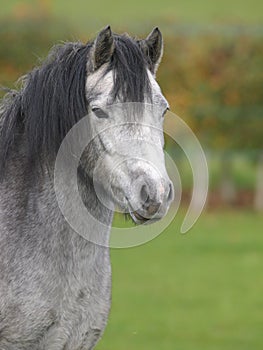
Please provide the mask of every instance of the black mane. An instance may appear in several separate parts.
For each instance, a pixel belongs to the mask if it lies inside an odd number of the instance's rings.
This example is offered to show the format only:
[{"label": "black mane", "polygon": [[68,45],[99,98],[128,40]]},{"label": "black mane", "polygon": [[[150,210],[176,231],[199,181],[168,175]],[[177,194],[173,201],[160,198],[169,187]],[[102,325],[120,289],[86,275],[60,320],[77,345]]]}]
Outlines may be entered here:
[{"label": "black mane", "polygon": [[[85,85],[87,73],[87,61],[92,43],[85,44],[79,43],[67,43],[63,45],[55,46],[41,66],[36,68],[24,77],[21,90],[9,92],[2,101],[0,108],[0,175],[3,171],[11,150],[19,141],[19,136],[23,135],[26,148],[26,156],[29,162],[34,162],[42,157],[48,157],[56,154],[63,139],[74,124],[87,114],[88,103],[86,98]],[[123,102],[143,102],[146,94],[150,96],[150,85],[146,69],[147,63],[136,41],[125,35],[121,36],[114,35],[115,49],[106,71],[114,70],[114,85],[112,93],[113,101],[120,97]]]}]

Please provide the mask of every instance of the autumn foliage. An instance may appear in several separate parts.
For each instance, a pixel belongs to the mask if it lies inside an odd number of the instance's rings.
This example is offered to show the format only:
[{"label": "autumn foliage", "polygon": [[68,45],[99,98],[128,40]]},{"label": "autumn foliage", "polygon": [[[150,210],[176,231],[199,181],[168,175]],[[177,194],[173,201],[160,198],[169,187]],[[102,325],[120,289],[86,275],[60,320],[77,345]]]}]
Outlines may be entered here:
[{"label": "autumn foliage", "polygon": [[[242,152],[249,155],[250,160],[259,158],[263,147],[263,72],[262,67],[263,57],[262,32],[261,28],[250,28],[234,26],[225,27],[221,26],[212,30],[199,29],[181,30],[172,29],[164,33],[165,43],[165,51],[162,63],[158,72],[158,80],[171,106],[171,110],[181,116],[192,128],[199,138],[206,149],[225,154],[231,152]],[[11,21],[0,21],[0,85],[11,86],[22,75],[31,70],[41,59],[45,58],[50,48],[56,43],[66,40],[76,40],[77,36],[73,37],[71,29],[63,23],[44,17],[29,20],[25,18],[16,18]],[[80,34],[78,37],[87,39],[87,35]],[[168,147],[174,146],[168,140]]]}]

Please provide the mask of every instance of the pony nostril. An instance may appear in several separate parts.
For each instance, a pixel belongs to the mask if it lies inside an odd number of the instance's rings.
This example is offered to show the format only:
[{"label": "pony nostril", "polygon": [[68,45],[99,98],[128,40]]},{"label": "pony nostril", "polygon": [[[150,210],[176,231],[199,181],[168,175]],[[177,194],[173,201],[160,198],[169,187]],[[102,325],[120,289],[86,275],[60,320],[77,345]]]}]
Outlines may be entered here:
[{"label": "pony nostril", "polygon": [[168,201],[171,201],[173,199],[174,193],[173,194],[174,190],[173,192],[173,186],[171,182],[169,185],[169,190],[167,198]]},{"label": "pony nostril", "polygon": [[145,185],[144,184],[141,188],[140,194],[141,200],[144,204],[148,204],[149,200],[149,195],[147,190],[147,186]]},{"label": "pony nostril", "polygon": [[156,201],[156,198],[151,198],[148,186],[144,184],[141,188],[140,194],[142,203],[142,207],[144,210],[147,217],[151,217],[155,214],[156,214],[160,207],[161,203]]}]

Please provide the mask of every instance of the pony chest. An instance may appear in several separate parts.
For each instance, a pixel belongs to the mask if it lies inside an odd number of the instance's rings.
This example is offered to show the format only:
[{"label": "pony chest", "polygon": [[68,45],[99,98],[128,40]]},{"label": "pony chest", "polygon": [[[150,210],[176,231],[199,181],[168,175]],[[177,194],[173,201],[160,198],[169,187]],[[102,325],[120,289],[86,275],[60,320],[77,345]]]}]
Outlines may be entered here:
[{"label": "pony chest", "polygon": [[45,347],[53,350],[53,346],[58,343],[63,346],[63,349],[68,349],[72,350],[79,349],[85,346],[88,349],[92,349],[95,345],[100,337],[106,325],[110,308],[111,292],[111,286],[110,269],[105,273],[103,273],[104,268],[97,270],[96,265],[92,268],[89,264],[86,268],[78,266],[78,270],[69,271],[64,277],[64,283],[61,285],[60,296],[57,302],[57,319],[48,331],[43,340]]}]

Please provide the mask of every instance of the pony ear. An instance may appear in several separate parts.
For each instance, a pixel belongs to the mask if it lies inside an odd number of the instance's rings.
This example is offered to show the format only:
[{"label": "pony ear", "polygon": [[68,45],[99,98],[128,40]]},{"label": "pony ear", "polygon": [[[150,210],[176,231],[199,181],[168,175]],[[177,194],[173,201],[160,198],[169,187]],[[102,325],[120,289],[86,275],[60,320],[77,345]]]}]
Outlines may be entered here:
[{"label": "pony ear", "polygon": [[163,40],[162,35],[158,27],[155,27],[145,40],[141,40],[140,39],[139,44],[144,55],[145,56],[149,66],[149,68],[153,74],[155,74],[157,70],[161,60],[163,53]]},{"label": "pony ear", "polygon": [[105,63],[109,61],[113,53],[114,49],[114,41],[112,33],[110,26],[106,26],[103,30],[102,29],[96,38],[92,48],[91,60],[92,62],[93,70],[97,70],[99,68]]}]

